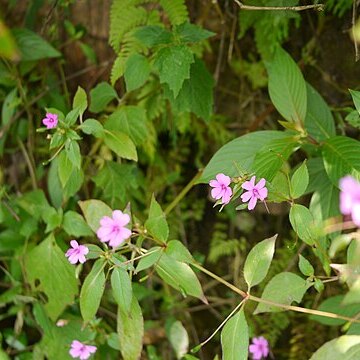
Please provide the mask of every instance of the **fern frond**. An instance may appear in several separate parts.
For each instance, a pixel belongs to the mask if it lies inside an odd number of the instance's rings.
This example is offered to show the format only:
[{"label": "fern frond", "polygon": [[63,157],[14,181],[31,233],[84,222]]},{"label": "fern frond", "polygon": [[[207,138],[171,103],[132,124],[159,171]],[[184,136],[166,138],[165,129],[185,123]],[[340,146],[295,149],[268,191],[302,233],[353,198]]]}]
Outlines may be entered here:
[{"label": "fern frond", "polygon": [[185,0],[158,0],[160,4],[168,16],[171,25],[178,25],[183,23],[189,20],[189,17],[187,8],[185,4]]},{"label": "fern frond", "polygon": [[239,240],[235,239],[226,240],[220,239],[218,239],[214,241],[211,241],[210,249],[208,257],[208,261],[212,263],[216,263],[220,258],[225,256],[229,257],[230,256],[235,255],[237,248],[238,250],[240,245]]}]

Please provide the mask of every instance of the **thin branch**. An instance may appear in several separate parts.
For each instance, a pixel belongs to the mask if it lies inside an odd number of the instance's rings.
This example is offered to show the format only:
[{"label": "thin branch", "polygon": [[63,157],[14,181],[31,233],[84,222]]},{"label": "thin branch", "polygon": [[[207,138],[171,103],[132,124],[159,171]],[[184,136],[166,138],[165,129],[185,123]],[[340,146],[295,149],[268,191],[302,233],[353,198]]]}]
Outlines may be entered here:
[{"label": "thin branch", "polygon": [[236,4],[240,7],[241,10],[283,10],[298,11],[302,11],[306,10],[313,9],[320,11],[324,11],[324,4],[318,4],[299,6],[287,6],[283,7],[271,6],[260,6],[244,5],[241,1],[237,0],[234,0]]},{"label": "thin branch", "polygon": [[357,62],[358,61],[360,57],[359,55],[358,42],[355,35],[355,28],[357,13],[357,6],[358,0],[353,0],[352,17],[352,34],[354,43],[355,55],[355,62]]}]

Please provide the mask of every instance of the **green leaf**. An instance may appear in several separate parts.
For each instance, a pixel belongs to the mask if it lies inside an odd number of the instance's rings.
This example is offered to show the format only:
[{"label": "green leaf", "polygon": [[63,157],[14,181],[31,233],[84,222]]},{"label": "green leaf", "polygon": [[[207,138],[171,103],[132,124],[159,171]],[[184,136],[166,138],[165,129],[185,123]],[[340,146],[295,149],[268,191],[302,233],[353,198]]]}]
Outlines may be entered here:
[{"label": "green leaf", "polygon": [[169,44],[172,40],[172,33],[160,26],[156,25],[152,25],[148,26],[144,26],[139,28],[133,35],[144,45],[148,47],[153,47],[159,45],[165,44]]},{"label": "green leaf", "polygon": [[169,87],[173,94],[175,98],[178,96],[179,92],[183,85],[185,79],[190,79],[190,66],[194,61],[194,57],[192,52],[187,46],[183,45],[173,45],[163,48],[157,52],[155,59],[154,65],[159,72],[160,82],[168,84]]},{"label": "green leaf", "polygon": [[101,300],[105,287],[105,277],[104,268],[106,264],[104,259],[99,259],[94,263],[90,273],[86,277],[81,289],[80,296],[80,306],[81,314],[85,322],[86,321],[90,321],[95,316],[100,305]]},{"label": "green leaf", "polygon": [[295,204],[291,207],[289,216],[290,222],[294,230],[300,238],[307,244],[311,246],[315,244],[315,240],[317,239],[317,235],[315,231],[314,220],[313,216],[309,210],[309,209],[302,205]]},{"label": "green leaf", "polygon": [[78,108],[79,110],[80,115],[82,115],[85,111],[88,105],[87,100],[87,95],[85,91],[82,87],[78,86],[77,91],[73,99],[73,109],[74,109]]},{"label": "green leaf", "polygon": [[309,360],[340,360],[338,359],[347,360],[356,360],[360,358],[360,336],[356,335],[344,335],[337,338],[327,342],[318,349]]},{"label": "green leaf", "polygon": [[130,311],[126,311],[119,307],[118,309],[117,326],[117,330],[119,338],[120,346],[120,351],[123,358],[127,360],[136,360],[140,359],[142,349],[144,330],[143,316],[142,315],[141,309],[136,298],[133,296],[131,304]]},{"label": "green leaf", "polygon": [[170,90],[164,92],[167,98],[168,97],[176,111],[181,112],[187,111],[192,113],[205,120],[209,120],[213,111],[213,95],[214,79],[207,69],[203,61],[195,57],[195,62],[191,64],[190,73],[190,79],[186,79],[177,97],[172,94]]},{"label": "green leaf", "polygon": [[148,60],[145,56],[135,53],[128,58],[125,65],[125,70],[124,74],[126,86],[127,91],[131,91],[136,89],[140,87],[148,80],[150,73],[150,65]]},{"label": "green leaf", "polygon": [[189,338],[188,334],[186,330],[180,321],[174,321],[171,325],[167,335],[174,350],[176,355],[176,358],[180,360],[188,352],[189,342]]},{"label": "green leaf", "polygon": [[65,187],[71,176],[74,166],[72,162],[69,158],[66,151],[62,151],[58,156],[58,172],[59,178],[63,189]]},{"label": "green leaf", "polygon": [[253,164],[256,154],[259,151],[274,140],[280,140],[288,137],[288,135],[280,131],[259,131],[244,135],[231,141],[219,149],[212,158],[205,168],[203,173],[198,182],[206,183],[215,178],[218,173],[223,173],[228,176],[233,177],[243,175],[238,171],[250,173],[252,172]]},{"label": "green leaf", "polygon": [[138,106],[122,106],[121,108],[112,113],[106,121],[105,128],[109,130],[113,130],[122,132],[128,135],[135,145],[139,145],[145,141],[148,137],[148,133],[146,113],[144,109]]},{"label": "green leaf", "polygon": [[59,52],[41,37],[33,32],[24,28],[19,29],[13,29],[12,32],[20,52],[21,61],[36,61],[41,59],[59,57],[61,56],[61,53]]},{"label": "green leaf", "polygon": [[343,136],[334,136],[324,142],[323,149],[323,156],[325,169],[333,185],[338,187],[339,179],[344,176],[351,175],[360,180],[360,159],[359,155],[360,151],[360,142],[351,138]]},{"label": "green leaf", "polygon": [[94,119],[86,119],[79,127],[84,133],[89,135],[93,135],[96,137],[102,137],[103,135],[103,128],[102,124],[98,121]]},{"label": "green leaf", "polygon": [[216,34],[212,32],[202,28],[196,25],[186,22],[182,24],[177,26],[176,26],[174,30],[176,35],[179,36],[180,40],[185,43],[192,43],[201,41],[206,39],[215,35]]},{"label": "green leaf", "polygon": [[67,141],[65,145],[65,149],[66,153],[68,159],[72,162],[73,166],[79,169],[81,168],[81,154],[79,145],[77,141]]},{"label": "green leaf", "polygon": [[360,92],[358,91],[353,90],[349,89],[349,91],[352,97],[352,99],[354,103],[355,107],[359,114],[360,114]]},{"label": "green leaf", "polygon": [[297,199],[298,198],[304,194],[308,186],[309,182],[309,176],[308,171],[306,165],[306,161],[304,161],[301,165],[294,173],[291,179],[291,195],[293,199]]},{"label": "green leaf", "polygon": [[167,245],[165,251],[166,254],[175,259],[178,261],[188,263],[194,263],[194,259],[189,251],[180,241],[176,240],[172,240],[167,243]]},{"label": "green leaf", "polygon": [[79,201],[78,203],[84,215],[86,222],[95,233],[99,229],[100,225],[100,221],[102,217],[107,216],[112,217],[112,209],[103,202],[99,200],[87,200],[85,201]]},{"label": "green leaf", "polygon": [[94,88],[90,91],[90,107],[89,109],[91,112],[98,113],[105,109],[108,104],[113,100],[117,98],[118,98],[118,96],[116,92],[112,86],[106,82],[102,82],[99,84]]},{"label": "green leaf", "polygon": [[154,247],[150,249],[149,249],[145,256],[142,257],[139,261],[136,268],[136,273],[137,273],[148,268],[152,266],[158,262],[163,253],[162,248],[160,247]]},{"label": "green leaf", "polygon": [[190,295],[200,299],[207,304],[207,301],[203,293],[200,283],[192,269],[186,264],[175,260],[169,256],[164,253],[160,258],[157,264],[156,269],[157,272],[162,279],[171,286],[185,295]]},{"label": "green leaf", "polygon": [[153,195],[151,201],[148,219],[147,219],[145,223],[145,227],[150,234],[155,238],[165,243],[167,241],[169,233],[169,228],[166,219],[165,215],[162,210],[160,206]]},{"label": "green leaf", "polygon": [[69,210],[65,213],[63,221],[63,228],[66,233],[71,236],[79,237],[86,236],[91,236],[94,234],[93,233],[90,228],[86,223],[84,219],[81,215],[74,211]]},{"label": "green leaf", "polygon": [[336,135],[334,120],[332,114],[328,105],[321,96],[311,85],[307,84],[307,111],[304,124],[307,131],[312,137],[319,141],[322,141],[332,136]]},{"label": "green leaf", "polygon": [[[300,303],[305,293],[311,284],[297,275],[289,272],[283,272],[273,277],[266,286],[264,290],[261,298],[267,300],[285,305],[291,305],[293,301]],[[284,311],[284,309],[264,303],[259,303],[254,313],[255,314],[266,312],[277,312]]]},{"label": "green leaf", "polygon": [[44,306],[49,317],[54,321],[62,313],[66,306],[73,303],[78,291],[77,282],[75,275],[75,267],[70,264],[66,258],[63,252],[57,245],[54,236],[50,235],[43,241],[29,252],[25,258],[25,266],[27,274],[27,280],[34,291],[41,291],[45,293],[48,301]]},{"label": "green leaf", "polygon": [[297,65],[287,52],[278,46],[275,52],[274,58],[268,67],[269,79],[269,95],[274,105],[278,111],[286,120],[299,123],[303,123],[304,122],[307,110],[307,97],[306,84],[302,74]]},{"label": "green leaf", "polygon": [[4,125],[8,124],[12,117],[15,113],[17,107],[18,107],[19,103],[19,99],[16,88],[15,88],[9,92],[6,96],[3,102],[1,114],[2,119],[1,120],[2,125]]},{"label": "green leaf", "polygon": [[[349,317],[353,317],[360,312],[360,304],[343,304],[344,296],[342,295],[338,295],[327,298],[323,301],[317,309],[317,310],[326,312],[330,312],[342,316]],[[338,326],[343,325],[348,322],[345,320],[326,317],[314,315],[311,315],[309,319],[314,320],[324,325],[333,326]]]},{"label": "green leaf", "polygon": [[310,262],[304,257],[300,254],[299,255],[299,268],[302,274],[306,276],[313,276],[314,274],[314,269]]},{"label": "green leaf", "polygon": [[[18,50],[14,39],[11,33],[6,25],[5,25],[3,20],[0,20],[0,45],[1,43],[0,52],[0,56],[1,56],[10,60],[16,61],[19,57]],[[3,356],[4,359],[8,359],[6,352],[2,353],[2,350],[0,350],[0,359],[3,360],[1,357]]]},{"label": "green leaf", "polygon": [[119,307],[125,311],[129,313],[132,301],[132,284],[127,271],[119,267],[115,267],[112,272],[111,277],[111,284],[114,297]]},{"label": "green leaf", "polygon": [[263,281],[266,276],[270,266],[274,254],[275,246],[275,241],[277,237],[277,234],[272,237],[264,240],[254,246],[249,253],[246,259],[244,267],[244,276],[245,280],[248,285],[248,292],[250,288],[258,284]]},{"label": "green leaf", "polygon": [[119,131],[114,131],[104,130],[104,141],[106,145],[120,157],[131,160],[137,161],[137,152],[134,144],[127,134]]},{"label": "green leaf", "polygon": [[92,178],[95,183],[103,192],[106,199],[111,199],[112,201],[115,199],[119,199],[124,203],[128,197],[130,190],[138,188],[137,178],[138,180],[138,169],[131,164],[118,163],[109,161],[107,161],[104,166],[97,175]]},{"label": "green leaf", "polygon": [[[76,108],[72,110],[65,116],[64,122],[67,126],[71,126],[75,124],[79,116],[80,112],[80,108]],[[68,130],[66,134],[67,138],[70,139],[72,138],[72,135],[74,135],[72,130]],[[78,136],[75,132],[76,136],[77,138]]]},{"label": "green leaf", "polygon": [[224,327],[221,333],[221,343],[223,356],[222,359],[225,360],[248,360],[249,334],[248,327],[243,309],[238,312],[231,318],[227,322]]}]

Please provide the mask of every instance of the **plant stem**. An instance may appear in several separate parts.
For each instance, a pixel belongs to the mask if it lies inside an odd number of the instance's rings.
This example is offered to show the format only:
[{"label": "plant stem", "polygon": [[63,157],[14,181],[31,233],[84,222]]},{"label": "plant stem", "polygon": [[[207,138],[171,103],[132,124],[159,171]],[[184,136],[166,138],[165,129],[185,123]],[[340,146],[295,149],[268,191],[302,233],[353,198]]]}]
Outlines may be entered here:
[{"label": "plant stem", "polygon": [[17,138],[17,141],[22,152],[29,170],[32,186],[34,190],[38,188],[37,186],[37,182],[35,172],[35,168],[34,170],[33,164],[25,147],[20,138]]},{"label": "plant stem", "polygon": [[260,6],[244,5],[241,1],[237,0],[234,0],[236,4],[240,7],[241,10],[268,10],[266,11],[273,10],[285,10],[298,11],[302,11],[310,9],[315,9],[319,11],[323,11],[324,9],[324,4],[317,4],[301,6],[287,6],[283,7],[279,6],[280,7],[274,6]]}]

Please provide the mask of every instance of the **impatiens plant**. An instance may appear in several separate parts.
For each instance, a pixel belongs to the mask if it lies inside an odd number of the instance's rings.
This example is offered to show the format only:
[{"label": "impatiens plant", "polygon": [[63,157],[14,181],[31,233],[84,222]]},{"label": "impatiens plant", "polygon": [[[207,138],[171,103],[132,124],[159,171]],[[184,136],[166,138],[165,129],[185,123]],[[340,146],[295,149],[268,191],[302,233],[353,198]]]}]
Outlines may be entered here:
[{"label": "impatiens plant", "polygon": [[[212,2],[195,25],[184,0],[113,0],[110,12],[109,43],[115,54],[109,81],[85,80],[83,87],[66,82],[83,74],[65,77],[63,54],[30,29],[9,29],[0,21],[11,54],[0,48],[0,93],[3,99],[0,133],[0,157],[5,159],[0,174],[0,267],[3,272],[0,285],[5,289],[0,295],[2,352],[0,359],[148,359],[206,359],[245,360],[305,358],[335,360],[360,358],[360,236],[360,143],[357,135],[347,136],[347,121],[360,128],[360,92],[351,89],[346,101],[353,99],[354,108],[330,108],[316,89],[307,82],[294,59],[279,44],[284,36],[258,32],[270,21],[266,14],[261,20],[255,13],[263,6],[277,19],[273,21],[285,34],[291,13],[321,7],[298,4],[297,0],[284,9],[282,1],[245,5],[239,1],[227,6]],[[264,112],[245,130],[235,131],[232,120],[221,114],[220,93],[214,98],[214,88],[222,92],[222,72],[226,25],[209,31],[201,26],[212,11],[225,20],[230,13],[232,21],[227,58],[230,67],[245,74],[260,95],[268,84]],[[238,57],[236,11],[252,13],[240,25],[240,38],[253,23],[261,61],[250,65],[245,58],[232,59],[234,46]],[[92,63],[98,62],[92,49],[81,40],[85,29],[66,20],[63,25],[68,41],[54,41],[61,50],[74,43]],[[219,40],[217,61],[205,63],[213,41]],[[32,28],[31,16],[41,2],[28,10],[25,21]],[[313,62],[308,43],[303,61]],[[45,31],[51,23],[52,9],[43,25]],[[298,341],[311,341],[311,346],[296,347]],[[212,209],[211,200],[221,207],[221,213]],[[44,88],[44,95],[36,92],[38,81]],[[57,32],[53,29],[46,34],[53,40]],[[306,352],[306,356],[296,356],[298,350]],[[67,11],[68,2],[60,2],[62,7]],[[259,131],[258,124],[268,121]]]}]

